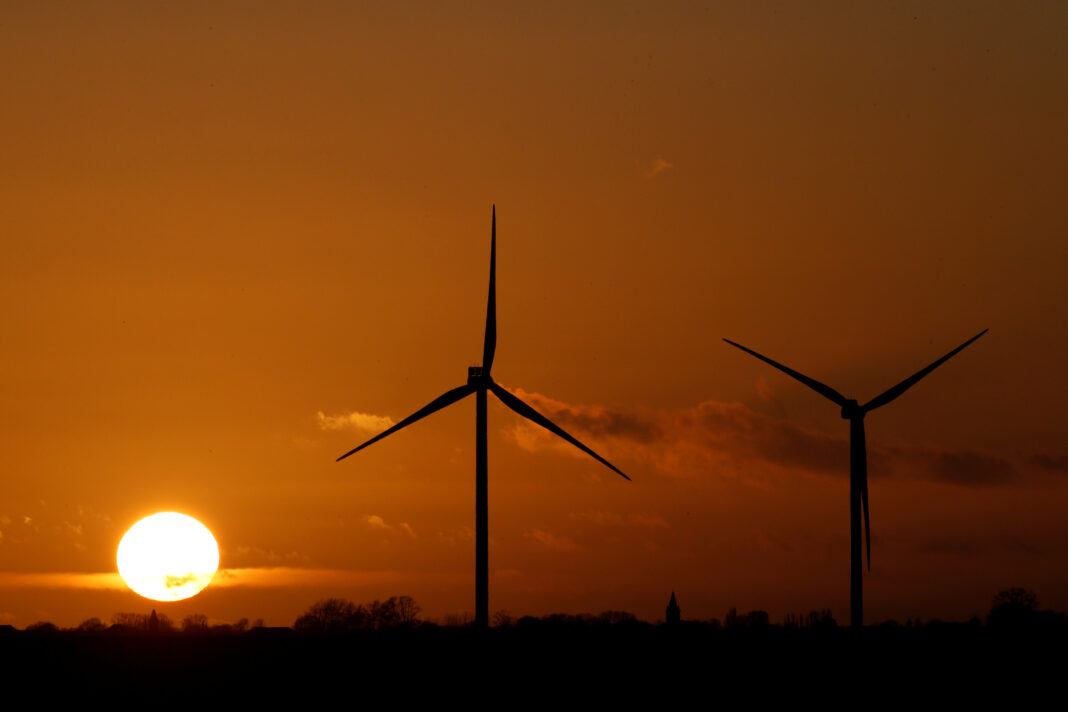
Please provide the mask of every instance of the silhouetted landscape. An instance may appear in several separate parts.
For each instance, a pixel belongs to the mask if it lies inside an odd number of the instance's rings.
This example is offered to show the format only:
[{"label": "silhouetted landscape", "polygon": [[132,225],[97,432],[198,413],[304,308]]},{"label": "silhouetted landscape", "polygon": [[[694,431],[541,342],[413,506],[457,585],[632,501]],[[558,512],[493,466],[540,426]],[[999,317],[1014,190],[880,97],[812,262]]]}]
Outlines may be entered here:
[{"label": "silhouetted landscape", "polygon": [[740,691],[734,685],[768,684],[761,698],[789,695],[785,682],[853,687],[879,685],[883,694],[912,694],[932,684],[947,690],[966,680],[971,687],[954,693],[967,696],[1001,687],[1005,673],[1027,670],[1042,686],[1041,670],[1052,670],[1061,660],[1060,646],[1068,639],[1068,614],[1042,609],[1034,592],[1016,588],[997,593],[986,618],[966,621],[887,621],[860,629],[840,626],[829,610],[790,615],[774,624],[765,611],[728,611],[722,619],[648,622],[624,611],[513,617],[504,611],[495,612],[490,629],[479,628],[469,614],[436,621],[420,619],[420,606],[407,595],[363,604],[335,598],[316,601],[288,627],[266,627],[261,620],[212,623],[197,613],[175,622],[160,614],[117,613],[108,623],[94,617],[68,630],[43,621],[20,630],[0,628],[2,668],[23,681],[59,679],[87,688],[151,694],[180,680],[183,694],[195,690],[225,694],[300,693],[311,686],[317,693],[359,687],[365,695],[394,695],[401,684],[405,700],[436,696],[443,686],[462,684],[476,664],[482,672],[474,679],[491,691],[525,688],[524,694],[549,696],[568,689],[599,691],[615,699],[633,694],[684,693],[722,685],[728,698]]}]

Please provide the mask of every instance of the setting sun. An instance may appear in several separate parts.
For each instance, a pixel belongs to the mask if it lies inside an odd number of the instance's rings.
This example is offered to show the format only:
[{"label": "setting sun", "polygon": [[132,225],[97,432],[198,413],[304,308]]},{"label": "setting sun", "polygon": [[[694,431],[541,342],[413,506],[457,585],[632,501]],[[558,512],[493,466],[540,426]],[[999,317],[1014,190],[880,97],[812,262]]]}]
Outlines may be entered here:
[{"label": "setting sun", "polygon": [[119,573],[128,586],[141,596],[160,601],[177,601],[196,595],[210,583],[218,567],[219,553],[217,542],[209,530],[202,524],[189,516],[173,512],[161,512],[142,519],[129,529],[120,542],[117,553],[117,561]]}]

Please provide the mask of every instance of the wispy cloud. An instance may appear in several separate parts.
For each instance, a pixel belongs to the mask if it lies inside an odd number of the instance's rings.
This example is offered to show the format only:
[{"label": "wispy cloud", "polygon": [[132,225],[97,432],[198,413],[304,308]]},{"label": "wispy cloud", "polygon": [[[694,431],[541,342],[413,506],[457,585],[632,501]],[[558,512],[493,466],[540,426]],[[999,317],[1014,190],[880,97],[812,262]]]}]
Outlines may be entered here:
[{"label": "wispy cloud", "polygon": [[649,168],[644,174],[646,178],[653,178],[665,171],[673,167],[672,163],[664,159],[662,156],[658,155],[654,160],[652,160]]},{"label": "wispy cloud", "polygon": [[380,515],[368,515],[364,518],[367,524],[374,529],[385,531],[394,531],[399,530],[405,533],[409,536],[414,539],[418,537],[408,522],[400,522],[396,525],[389,525]]},{"label": "wispy cloud", "polygon": [[[770,468],[840,475],[848,474],[848,437],[845,433],[833,435],[797,426],[785,419],[758,412],[740,403],[707,401],[689,408],[656,411],[620,409],[601,405],[574,405],[515,388],[515,394],[614,462],[645,462],[664,474],[683,476],[721,475],[753,479]],[[1014,480],[1018,474],[1015,465],[1004,457],[975,451],[941,449],[918,446],[891,446],[869,442],[869,469],[873,476],[896,475],[971,487],[999,485]],[[525,450],[552,448],[579,457],[587,456],[536,425],[518,419],[508,432]],[[1051,459],[1052,469],[1056,469],[1057,459]]]},{"label": "wispy cloud", "polygon": [[656,512],[628,513],[624,515],[612,512],[598,511],[574,512],[569,515],[572,520],[587,521],[600,526],[620,526],[624,525],[643,528],[669,528],[667,521]]},{"label": "wispy cloud", "polygon": [[[381,583],[423,580],[439,575],[413,571],[385,570],[352,570],[277,567],[271,568],[231,569],[220,570],[211,586],[269,588],[273,587],[290,588],[329,586],[345,587]],[[448,577],[453,574],[441,574]]]},{"label": "wispy cloud", "polygon": [[655,513],[628,513],[627,517],[627,521],[630,525],[652,529],[659,528],[669,528],[669,525],[663,517]]},{"label": "wispy cloud", "polygon": [[126,588],[126,584],[118,573],[26,573],[0,572],[0,588],[74,589],[97,590],[121,590]]},{"label": "wispy cloud", "polygon": [[378,515],[368,515],[364,518],[368,525],[375,529],[390,530],[393,528],[386,523],[382,517]]},{"label": "wispy cloud", "polygon": [[1057,455],[1053,455],[1042,453],[1032,455],[1029,459],[1032,463],[1045,470],[1056,472],[1068,472],[1068,455],[1063,454]]},{"label": "wispy cloud", "polygon": [[318,426],[323,430],[351,430],[361,432],[376,433],[391,427],[395,422],[387,416],[382,416],[354,411],[346,414],[328,415],[318,410],[317,415]]},{"label": "wispy cloud", "polygon": [[[422,581],[428,578],[461,578],[461,574],[428,574],[423,572],[391,570],[348,570],[280,567],[219,569],[208,587],[295,588],[329,586],[356,586],[386,582]],[[94,590],[126,590],[126,584],[118,573],[24,573],[0,572],[0,589],[71,589]]]},{"label": "wispy cloud", "polygon": [[573,540],[565,536],[559,536],[540,529],[534,529],[524,533],[524,537],[528,538],[545,547],[560,551],[573,551],[579,548]]}]

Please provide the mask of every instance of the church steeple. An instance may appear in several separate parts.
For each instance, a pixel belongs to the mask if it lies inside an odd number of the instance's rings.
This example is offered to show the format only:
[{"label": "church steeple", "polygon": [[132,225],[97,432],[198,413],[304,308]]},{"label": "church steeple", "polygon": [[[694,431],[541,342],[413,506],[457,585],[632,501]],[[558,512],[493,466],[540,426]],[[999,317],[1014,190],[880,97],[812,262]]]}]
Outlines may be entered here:
[{"label": "church steeple", "polygon": [[677,603],[674,590],[672,590],[670,600],[666,608],[665,618],[668,625],[676,624],[680,622],[681,618],[681,609]]}]

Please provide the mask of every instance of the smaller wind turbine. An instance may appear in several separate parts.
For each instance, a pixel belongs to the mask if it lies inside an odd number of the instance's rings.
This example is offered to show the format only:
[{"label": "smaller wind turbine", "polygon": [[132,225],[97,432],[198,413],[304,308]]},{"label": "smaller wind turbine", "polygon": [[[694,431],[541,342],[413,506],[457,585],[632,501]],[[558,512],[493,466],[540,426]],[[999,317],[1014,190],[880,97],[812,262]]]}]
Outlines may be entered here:
[{"label": "smaller wind turbine", "polygon": [[940,365],[986,333],[986,329],[937,360],[863,405],[852,399],[848,399],[832,388],[728,339],[724,339],[727,343],[752,355],[804,384],[841,407],[841,417],[850,421],[850,516],[851,538],[851,626],[860,628],[863,624],[861,529],[861,510],[863,510],[864,535],[868,567],[870,571],[870,530],[864,418],[868,412],[885,405],[897,398]]}]

